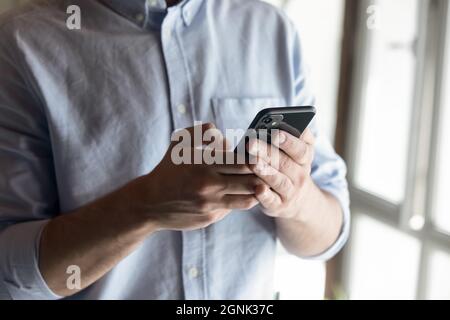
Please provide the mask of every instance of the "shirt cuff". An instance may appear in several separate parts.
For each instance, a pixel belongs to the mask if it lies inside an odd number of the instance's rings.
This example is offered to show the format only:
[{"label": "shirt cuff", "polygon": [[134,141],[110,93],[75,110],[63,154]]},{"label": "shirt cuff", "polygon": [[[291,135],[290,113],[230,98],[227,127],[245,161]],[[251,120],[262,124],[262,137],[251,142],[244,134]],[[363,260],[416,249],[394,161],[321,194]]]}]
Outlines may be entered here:
[{"label": "shirt cuff", "polygon": [[343,221],[340,233],[337,239],[332,246],[322,253],[314,256],[305,257],[306,260],[313,260],[326,261],[334,257],[343,247],[346,243],[349,237],[350,231],[351,218],[350,214],[349,197],[348,193],[347,188],[337,190],[333,187],[320,186],[321,190],[329,193],[335,197],[338,201],[342,209]]},{"label": "shirt cuff", "polygon": [[8,227],[0,231],[0,280],[2,284],[0,288],[4,287],[4,294],[9,294],[10,298],[14,300],[54,300],[62,298],[51,291],[45,282],[40,272],[38,264],[39,258],[39,245],[42,232],[48,220],[40,220],[31,222],[19,223]]}]

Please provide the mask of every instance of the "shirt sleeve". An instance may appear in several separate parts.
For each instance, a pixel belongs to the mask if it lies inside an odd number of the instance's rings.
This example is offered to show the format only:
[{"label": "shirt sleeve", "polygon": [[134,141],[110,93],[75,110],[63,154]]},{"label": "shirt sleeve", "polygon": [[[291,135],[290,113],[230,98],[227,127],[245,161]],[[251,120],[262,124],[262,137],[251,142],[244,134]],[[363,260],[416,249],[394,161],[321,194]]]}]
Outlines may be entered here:
[{"label": "shirt sleeve", "polygon": [[0,186],[0,299],[59,299],[47,286],[39,270],[38,261],[40,235],[45,225],[58,211],[57,193],[49,135],[45,119],[38,96],[27,81],[26,72],[20,56],[13,48],[14,44],[1,34],[2,41],[0,48]]},{"label": "shirt sleeve", "polygon": [[[348,187],[346,176],[347,170],[344,161],[339,157],[326,137],[320,131],[318,127],[316,118],[312,123],[310,127],[316,139],[315,150],[315,156],[313,161],[311,174],[314,181],[320,189],[329,193],[335,197],[339,202],[341,206],[343,214],[343,224],[338,238],[335,243],[322,254],[308,258],[308,259],[327,260],[331,258],[340,251],[345,244],[349,236],[350,228],[350,206]],[[291,103],[295,105],[315,106],[320,116],[320,106],[315,105],[315,100],[305,60],[302,54],[300,39],[295,29],[291,24],[290,32],[292,57],[291,61],[292,73],[292,81],[293,85]]]}]

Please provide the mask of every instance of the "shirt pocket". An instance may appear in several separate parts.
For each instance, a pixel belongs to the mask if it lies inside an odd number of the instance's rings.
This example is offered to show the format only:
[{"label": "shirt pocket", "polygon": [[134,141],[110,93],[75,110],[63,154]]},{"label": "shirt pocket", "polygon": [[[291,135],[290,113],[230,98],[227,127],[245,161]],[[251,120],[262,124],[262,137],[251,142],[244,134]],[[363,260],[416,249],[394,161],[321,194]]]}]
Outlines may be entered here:
[{"label": "shirt pocket", "polygon": [[212,98],[212,106],[217,127],[230,141],[233,148],[235,147],[259,111],[266,108],[279,107],[285,106],[285,101],[283,98],[273,97],[268,97],[264,98]]}]

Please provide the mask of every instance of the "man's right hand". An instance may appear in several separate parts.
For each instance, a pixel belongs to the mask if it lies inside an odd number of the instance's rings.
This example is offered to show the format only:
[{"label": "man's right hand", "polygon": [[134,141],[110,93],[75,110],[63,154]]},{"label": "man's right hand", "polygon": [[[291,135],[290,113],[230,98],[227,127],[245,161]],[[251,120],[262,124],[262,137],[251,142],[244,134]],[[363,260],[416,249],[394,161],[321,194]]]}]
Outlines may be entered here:
[{"label": "man's right hand", "polygon": [[[151,221],[156,230],[189,230],[203,228],[225,217],[231,210],[236,209],[247,210],[259,203],[254,196],[256,187],[265,183],[254,175],[245,164],[192,164],[194,163],[175,164],[172,158],[173,154],[172,150],[177,143],[172,143],[161,163],[149,174],[134,181],[130,184],[125,192],[130,192],[130,198],[133,208],[131,210],[136,218]],[[213,132],[216,146],[220,145],[221,149],[215,149],[214,152],[223,154],[224,160],[227,152],[226,148],[227,142],[212,124],[206,124],[200,127],[185,129],[193,138],[195,130],[201,130],[202,136],[207,131]],[[192,150],[182,150],[192,155],[197,152],[205,152],[200,146],[193,144],[185,147]],[[207,143],[202,139],[201,143]]]},{"label": "man's right hand", "polygon": [[[159,230],[189,230],[203,228],[221,219],[233,209],[248,209],[257,204],[254,194],[256,187],[263,182],[253,175],[246,165],[225,165],[187,164],[176,165],[171,157],[175,144],[172,144],[163,160],[151,173],[131,181],[120,189],[74,211],[60,215],[47,223],[42,233],[39,256],[39,267],[48,286],[56,293],[62,296],[69,296],[85,288],[99,279],[139,246],[148,236]],[[72,265],[79,266],[82,272],[81,288],[69,289],[66,284],[67,276],[66,269]],[[211,125],[204,125],[201,132],[211,128]],[[225,141],[221,135],[216,135],[219,140]],[[194,127],[187,130],[193,135]],[[198,148],[192,147],[192,151],[198,152]],[[215,151],[227,153],[223,149]]]}]

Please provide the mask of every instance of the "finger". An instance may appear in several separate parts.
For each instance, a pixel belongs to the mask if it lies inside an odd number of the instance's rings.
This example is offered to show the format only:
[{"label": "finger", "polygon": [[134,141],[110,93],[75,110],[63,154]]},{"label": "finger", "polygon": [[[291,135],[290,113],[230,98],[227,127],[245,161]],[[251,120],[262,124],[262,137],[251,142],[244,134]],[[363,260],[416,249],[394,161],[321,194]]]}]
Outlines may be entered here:
[{"label": "finger", "polygon": [[307,149],[305,155],[300,159],[299,164],[302,166],[311,166],[312,163],[314,159],[314,150],[313,146],[309,145],[307,145]]},{"label": "finger", "polygon": [[222,204],[226,209],[235,210],[248,210],[252,208],[258,204],[258,200],[256,199],[254,195],[226,195],[226,196],[222,198]]},{"label": "finger", "polygon": [[257,187],[265,183],[258,177],[252,174],[252,175],[225,175],[221,177],[222,183],[224,187],[222,191],[223,194],[232,195],[250,195],[254,194]]},{"label": "finger", "polygon": [[255,196],[258,201],[263,208],[269,210],[275,210],[281,206],[282,202],[282,200],[280,196],[275,192],[265,185],[261,185],[256,188]]},{"label": "finger", "polygon": [[288,177],[295,176],[295,173],[300,169],[297,162],[294,161],[290,156],[273,145],[269,145],[263,141],[256,139],[254,139],[249,142],[249,154],[256,155],[258,159],[261,159],[275,169],[279,171]]},{"label": "finger", "polygon": [[282,131],[278,130],[273,136],[273,144],[276,146],[286,154],[294,161],[298,164],[304,164],[304,158],[308,151],[308,148],[312,146],[309,145],[301,139]]},{"label": "finger", "polygon": [[[245,156],[243,157],[240,155],[232,151],[226,150],[215,150],[213,153],[209,152],[209,153],[214,159],[215,160],[208,164],[220,165],[219,166],[220,169],[221,165],[231,165],[229,166],[238,165],[244,165],[244,166],[249,163],[246,160]],[[204,154],[208,153],[207,149]],[[257,163],[254,160],[253,163]]]},{"label": "finger", "polygon": [[314,145],[315,143],[315,137],[310,128],[306,128],[304,132],[302,134],[300,138],[302,140],[308,144],[310,145]]},{"label": "finger", "polygon": [[293,188],[293,184],[290,178],[263,161],[264,160],[259,159],[257,165],[251,165],[250,167],[254,173],[272,189],[281,196],[282,200],[290,196],[292,192]]},{"label": "finger", "polygon": [[244,175],[253,174],[253,172],[249,167],[248,165],[242,164],[215,164],[213,168],[214,171],[220,174],[229,175]]},{"label": "finger", "polygon": [[256,164],[259,158],[270,164],[274,164],[279,158],[279,154],[280,152],[278,148],[274,148],[273,146],[266,143],[266,142],[259,139],[250,139],[247,145],[247,150],[254,161],[249,163]]}]

